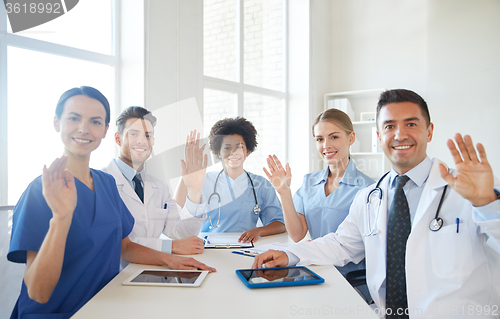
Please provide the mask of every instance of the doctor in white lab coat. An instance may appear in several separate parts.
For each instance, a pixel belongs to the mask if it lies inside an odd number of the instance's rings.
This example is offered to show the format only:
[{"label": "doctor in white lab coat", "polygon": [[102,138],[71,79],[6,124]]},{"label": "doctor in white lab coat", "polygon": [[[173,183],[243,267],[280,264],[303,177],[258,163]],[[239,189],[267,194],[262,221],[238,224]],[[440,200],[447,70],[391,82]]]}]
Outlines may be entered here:
[{"label": "doctor in white lab coat", "polygon": [[[498,197],[499,181],[495,178],[486,158],[484,147],[478,144],[479,160],[470,137],[455,136],[460,152],[456,148],[452,140],[448,141],[457,169],[450,170],[437,159],[431,160],[426,156],[426,144],[432,140],[433,126],[428,116],[414,100],[416,93],[404,90],[394,90],[383,93],[377,112],[379,139],[386,155],[392,161],[391,173],[381,180],[382,200],[378,198],[379,192],[374,193],[368,205],[367,199],[375,184],[359,192],[351,206],[349,214],[338,230],[314,241],[294,245],[285,252],[270,251],[257,257],[254,263],[254,268],[282,266],[289,264],[331,264],[341,266],[351,261],[356,263],[366,257],[367,284],[377,307],[376,312],[382,317],[391,311],[385,309],[386,295],[387,227],[389,207],[395,192],[392,182],[398,174],[407,175],[410,179],[403,189],[406,195],[410,211],[411,229],[406,245],[405,271],[408,307],[405,314],[397,318],[496,317],[500,316],[500,271],[500,201]],[[436,216],[440,200],[446,185],[448,185],[439,214],[444,223],[438,231],[430,231],[430,224]]]},{"label": "doctor in white lab coat", "polygon": [[[154,126],[157,120],[149,111],[141,107],[129,107],[122,112],[117,120],[117,131],[115,135],[115,140],[120,149],[119,157],[111,161],[104,171],[112,175],[115,179],[120,196],[135,219],[135,224],[129,237],[132,241],[150,248],[168,253],[185,254],[203,253],[203,240],[196,237],[206,216],[204,205],[200,205],[201,197],[201,186],[198,196],[196,196],[196,187],[191,187],[191,195],[183,208],[177,205],[172,197],[167,184],[151,175],[144,172],[144,164],[151,154],[154,141]],[[137,180],[133,180],[137,174],[143,190],[143,200],[135,191]],[[200,164],[199,161],[188,161],[191,166]],[[173,240],[159,238],[162,233]],[[198,153],[194,152],[192,156],[196,157]]]}]

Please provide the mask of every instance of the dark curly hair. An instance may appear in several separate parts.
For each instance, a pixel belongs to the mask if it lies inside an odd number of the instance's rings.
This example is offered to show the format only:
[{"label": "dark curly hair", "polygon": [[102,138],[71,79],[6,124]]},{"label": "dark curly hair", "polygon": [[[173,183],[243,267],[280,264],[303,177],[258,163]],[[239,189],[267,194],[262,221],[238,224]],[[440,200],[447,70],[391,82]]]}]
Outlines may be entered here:
[{"label": "dark curly hair", "polygon": [[258,144],[256,138],[257,132],[254,126],[251,122],[246,119],[242,117],[236,117],[232,118],[227,118],[217,121],[213,126],[208,137],[210,144],[210,149],[214,155],[218,156],[220,151],[223,138],[228,135],[232,135],[236,134],[242,136],[246,146],[247,150],[251,153],[253,152]]}]

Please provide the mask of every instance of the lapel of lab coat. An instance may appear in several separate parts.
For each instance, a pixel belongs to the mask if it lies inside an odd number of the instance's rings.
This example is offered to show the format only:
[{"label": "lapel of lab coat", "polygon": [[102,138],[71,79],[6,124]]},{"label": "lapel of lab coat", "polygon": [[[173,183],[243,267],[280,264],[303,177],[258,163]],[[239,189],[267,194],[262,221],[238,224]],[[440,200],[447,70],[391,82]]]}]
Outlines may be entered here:
[{"label": "lapel of lab coat", "polygon": [[156,182],[151,178],[149,174],[144,174],[145,178],[144,179],[144,205],[147,207],[150,200],[152,200],[155,193],[158,189],[158,186]]},{"label": "lapel of lab coat", "polygon": [[[380,206],[380,210],[379,217],[377,221],[377,227],[380,232],[378,236],[380,241],[380,246],[378,250],[378,256],[374,258],[374,262],[379,264],[377,266],[372,268],[376,272],[370,274],[373,279],[374,277],[374,284],[377,288],[377,292],[385,281],[386,265],[386,254],[387,232],[388,206],[388,196],[389,178],[387,175],[381,183],[380,187],[382,190],[382,201]],[[372,205],[371,204],[373,210],[377,209],[376,199]],[[376,211],[372,213],[375,217],[377,213]]]},{"label": "lapel of lab coat", "polygon": [[438,159],[434,158],[430,173],[419,201],[414,219],[412,225],[412,233],[417,227],[422,228],[420,224],[424,223],[427,227],[422,227],[427,229],[430,222],[435,216],[442,193],[443,189],[447,184],[445,180],[441,178],[439,170],[439,163],[446,165]]},{"label": "lapel of lab coat", "polygon": [[109,165],[108,165],[107,169],[110,174],[112,174],[116,181],[117,188],[120,194],[122,194],[131,198],[141,204],[143,204],[142,203],[132,187],[130,185],[128,181],[123,175],[123,174],[119,168],[114,161],[113,159]]}]

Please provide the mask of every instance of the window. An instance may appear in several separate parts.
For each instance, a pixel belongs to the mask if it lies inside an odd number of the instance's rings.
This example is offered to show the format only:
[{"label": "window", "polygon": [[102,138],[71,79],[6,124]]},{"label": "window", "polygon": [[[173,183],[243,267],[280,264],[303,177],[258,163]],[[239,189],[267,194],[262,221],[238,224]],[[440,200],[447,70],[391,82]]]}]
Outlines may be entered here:
[{"label": "window", "polygon": [[286,141],[284,132],[287,106],[286,75],[286,0],[204,0],[204,117],[204,136],[208,135],[210,129],[215,122],[226,117],[243,116],[252,122],[258,131],[258,145],[256,150],[248,159],[245,165],[246,170],[261,174],[267,155],[276,154],[282,161],[286,161],[285,154]]},{"label": "window", "polygon": [[[49,164],[63,152],[62,145],[52,123],[56,104],[61,94],[67,89],[84,85],[92,86],[100,90],[108,99],[112,108],[111,119],[116,118],[116,102],[115,93],[119,89],[115,83],[118,66],[118,58],[113,47],[115,43],[115,13],[119,1],[109,0],[81,0],[76,7],[58,18],[34,28],[12,34],[5,10],[0,10],[0,92],[5,92],[0,99],[0,106],[1,118],[1,134],[6,137],[6,143],[2,143],[0,165],[1,175],[0,180],[1,190],[0,205],[15,205],[20,196],[29,183],[41,173],[44,164]],[[114,155],[115,149],[112,134],[115,130],[111,126],[107,136],[102,142],[100,147],[92,154],[90,166],[99,169],[105,166]]]}]

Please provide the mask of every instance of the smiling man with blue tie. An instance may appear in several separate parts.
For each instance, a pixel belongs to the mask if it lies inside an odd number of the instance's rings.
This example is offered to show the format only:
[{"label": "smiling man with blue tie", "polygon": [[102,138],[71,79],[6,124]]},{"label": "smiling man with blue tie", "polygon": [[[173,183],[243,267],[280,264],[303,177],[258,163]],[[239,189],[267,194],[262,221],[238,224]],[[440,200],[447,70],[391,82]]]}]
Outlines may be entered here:
[{"label": "smiling man with blue tie", "polygon": [[447,143],[456,166],[455,170],[448,169],[445,164],[435,158],[431,160],[426,153],[427,144],[432,140],[434,126],[431,122],[426,102],[415,92],[400,89],[382,92],[377,108],[377,122],[378,136],[385,154],[392,163],[391,172],[377,183],[358,192],[347,217],[336,232],[310,242],[300,243],[289,248],[286,252],[269,251],[255,258],[253,268],[313,264],[342,266],[351,261],[356,263],[366,257],[367,274],[367,284],[380,316],[394,318],[465,318],[478,317],[497,318],[500,314],[500,272],[500,203],[499,196],[500,182],[494,176],[483,146],[477,143],[477,153],[470,137],[455,134],[458,150],[451,139]]},{"label": "smiling man with blue tie", "polygon": [[[201,254],[204,249],[204,244],[201,238],[196,237],[206,216],[204,205],[200,205],[202,184],[189,187],[189,199],[183,209],[179,207],[172,197],[168,185],[164,182],[145,172],[144,167],[146,162],[151,155],[155,139],[154,130],[157,120],[147,109],[135,105],[124,110],[118,117],[116,122],[117,128],[115,135],[115,141],[119,147],[120,152],[119,156],[111,161],[104,171],[112,175],[115,179],[120,196],[135,219],[134,227],[129,236],[132,241],[150,248],[168,253],[183,254]],[[195,172],[182,178],[196,178],[196,174],[205,174],[202,152],[193,151],[197,145],[187,145],[192,148],[191,157],[187,169]],[[162,233],[173,240],[159,238]]]}]

